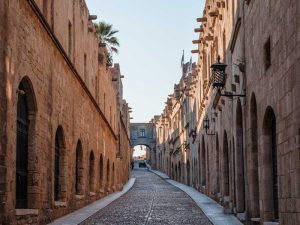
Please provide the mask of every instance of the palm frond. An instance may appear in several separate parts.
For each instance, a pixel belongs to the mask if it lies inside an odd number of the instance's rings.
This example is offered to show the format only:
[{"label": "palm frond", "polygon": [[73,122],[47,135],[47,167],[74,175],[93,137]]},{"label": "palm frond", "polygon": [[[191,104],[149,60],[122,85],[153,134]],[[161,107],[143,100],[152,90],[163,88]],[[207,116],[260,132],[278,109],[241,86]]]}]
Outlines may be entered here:
[{"label": "palm frond", "polygon": [[118,39],[114,36],[120,31],[116,30],[113,30],[113,25],[105,22],[103,21],[99,22],[94,24],[97,36],[98,36],[101,42],[107,45],[107,47],[111,52],[118,53],[118,49],[115,47],[119,47],[120,45]]}]

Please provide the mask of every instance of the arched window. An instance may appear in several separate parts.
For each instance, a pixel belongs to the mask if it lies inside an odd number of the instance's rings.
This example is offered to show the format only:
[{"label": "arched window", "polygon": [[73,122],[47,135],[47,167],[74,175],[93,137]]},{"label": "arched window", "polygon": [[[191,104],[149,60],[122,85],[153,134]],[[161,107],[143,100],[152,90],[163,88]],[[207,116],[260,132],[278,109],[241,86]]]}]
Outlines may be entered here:
[{"label": "arched window", "polygon": [[19,209],[22,208],[37,208],[35,201],[28,201],[28,196],[38,198],[39,193],[29,193],[27,189],[32,188],[36,189],[38,184],[28,184],[28,179],[33,173],[37,174],[39,173],[36,165],[32,166],[31,164],[28,164],[28,159],[31,158],[38,157],[36,152],[34,148],[35,131],[35,117],[37,109],[36,106],[36,102],[34,92],[30,81],[27,77],[22,79],[18,88],[17,114],[17,118],[16,122],[17,126],[16,135],[16,175],[15,179],[16,197],[16,203],[15,207]]},{"label": "arched window", "polygon": [[65,159],[65,143],[63,127],[59,126],[56,131],[55,138],[55,154],[54,161],[55,159],[54,166],[54,200],[57,201],[64,200],[64,199],[66,195],[66,189],[64,179],[65,181],[65,173],[64,175],[65,167],[64,161]]},{"label": "arched window", "polygon": [[249,165],[249,181],[250,179],[249,186],[249,190],[250,194],[249,195],[250,199],[251,215],[252,218],[258,218],[260,217],[259,196],[259,185],[258,164],[258,143],[257,122],[257,109],[256,98],[254,94],[252,94],[250,108],[250,131],[251,135],[250,138]]},{"label": "arched window", "polygon": [[103,156],[101,153],[99,163],[99,180],[100,186],[99,184],[100,188],[103,188],[103,180],[104,182],[103,178],[103,174],[104,176],[103,171]]},{"label": "arched window", "polygon": [[80,140],[77,142],[76,151],[76,174],[75,187],[76,195],[82,195],[83,193],[83,153],[81,141]]},{"label": "arched window", "polygon": [[266,190],[263,194],[264,194],[263,208],[268,212],[273,212],[272,218],[265,218],[268,220],[279,220],[279,184],[278,180],[277,149],[276,126],[276,117],[274,112],[272,108],[268,107],[265,113],[263,123],[263,136],[262,141],[263,139],[262,147],[263,145],[262,164],[263,181],[264,186],[268,186],[271,188]]},{"label": "arched window", "polygon": [[93,151],[90,152],[89,161],[89,190],[90,192],[94,192],[94,188],[95,174],[95,159]]}]

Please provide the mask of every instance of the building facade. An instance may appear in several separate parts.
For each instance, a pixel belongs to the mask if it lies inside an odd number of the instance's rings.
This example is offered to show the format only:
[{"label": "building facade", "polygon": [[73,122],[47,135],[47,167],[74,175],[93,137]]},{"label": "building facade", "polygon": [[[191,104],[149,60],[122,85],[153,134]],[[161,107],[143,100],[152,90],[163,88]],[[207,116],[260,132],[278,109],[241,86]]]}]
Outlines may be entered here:
[{"label": "building facade", "polygon": [[107,66],[107,51],[104,45],[99,42],[92,21],[94,17],[90,15],[84,0],[68,1],[48,0],[10,0],[1,2],[0,11],[0,117],[0,224],[45,224],[61,216],[84,206],[110,193],[121,189],[129,178],[130,151],[128,106],[122,95],[122,85],[119,65]]},{"label": "building facade", "polygon": [[[157,167],[173,178],[194,187],[223,205],[225,213],[232,213],[245,224],[267,224],[296,225],[300,223],[300,102],[297,98],[300,92],[300,82],[298,69],[300,64],[300,26],[299,22],[300,2],[296,0],[260,1],[248,0],[244,1],[232,0],[207,0],[202,17],[197,19],[200,24],[195,30],[199,35],[199,39],[192,41],[198,48],[192,52],[198,54],[198,61],[196,66],[189,65],[193,70],[187,70],[182,64],[183,72],[181,80],[167,100],[165,109],[160,116],[153,119],[155,130]],[[219,55],[221,63],[227,64],[225,87],[221,91],[214,88],[214,74],[210,66],[217,62]]]},{"label": "building facade", "polygon": [[131,145],[132,149],[137,146],[142,145],[146,146],[146,159],[149,164],[154,168],[156,168],[156,155],[155,142],[154,138],[155,136],[155,132],[152,121],[151,123],[131,123],[130,126],[130,137]]}]

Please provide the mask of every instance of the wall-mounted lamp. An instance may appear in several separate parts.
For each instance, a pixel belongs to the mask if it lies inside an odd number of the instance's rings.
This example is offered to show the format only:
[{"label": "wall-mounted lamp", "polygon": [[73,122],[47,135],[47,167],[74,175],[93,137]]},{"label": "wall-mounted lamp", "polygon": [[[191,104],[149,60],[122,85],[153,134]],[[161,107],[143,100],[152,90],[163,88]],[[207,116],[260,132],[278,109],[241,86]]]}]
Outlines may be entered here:
[{"label": "wall-mounted lamp", "polygon": [[208,133],[208,131],[210,128],[210,121],[207,115],[206,115],[203,121],[203,129],[205,129],[207,135],[215,135],[215,133]]},{"label": "wall-mounted lamp", "polygon": [[212,71],[213,84],[213,88],[217,88],[218,92],[221,95],[219,96],[232,97],[243,97],[247,96],[243,94],[238,94],[238,95],[225,92],[225,94],[222,94],[221,91],[222,90],[225,88],[226,78],[226,73],[225,73],[227,65],[223,63],[220,62],[220,56],[218,56],[218,62],[214,64],[211,65]]}]

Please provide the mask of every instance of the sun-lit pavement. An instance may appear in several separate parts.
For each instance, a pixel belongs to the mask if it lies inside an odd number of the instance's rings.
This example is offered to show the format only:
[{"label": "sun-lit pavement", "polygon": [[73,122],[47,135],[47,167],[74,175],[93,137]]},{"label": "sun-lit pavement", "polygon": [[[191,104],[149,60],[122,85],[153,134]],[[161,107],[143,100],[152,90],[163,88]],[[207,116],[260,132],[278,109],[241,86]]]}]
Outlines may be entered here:
[{"label": "sun-lit pavement", "polygon": [[211,225],[208,219],[196,204],[188,195],[177,188],[171,185],[161,178],[154,174],[145,170],[134,170],[133,175],[137,179],[132,189],[124,195],[80,224],[82,225],[93,224],[101,225],[124,224],[132,225],[134,224],[141,225],[146,224],[165,225],[169,224],[188,225]]}]

